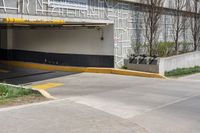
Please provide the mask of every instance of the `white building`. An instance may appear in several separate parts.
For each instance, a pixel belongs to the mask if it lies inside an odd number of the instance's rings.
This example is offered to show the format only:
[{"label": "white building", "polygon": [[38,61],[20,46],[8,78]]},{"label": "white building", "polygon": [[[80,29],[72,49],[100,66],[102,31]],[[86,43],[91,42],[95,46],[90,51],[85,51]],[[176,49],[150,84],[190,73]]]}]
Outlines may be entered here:
[{"label": "white building", "polygon": [[[143,4],[145,4],[145,0],[66,0],[0,0],[0,18],[1,26],[0,39],[1,59],[31,62],[52,64],[57,65],[80,66],[114,67],[121,67],[123,64],[123,59],[132,52],[132,46],[138,41],[145,42],[144,30],[145,30],[143,21],[144,17],[144,13],[142,9]],[[162,19],[162,24],[159,37],[160,41],[173,41],[172,32],[173,31],[171,17],[173,13],[173,4],[174,0],[165,0],[165,7]],[[191,32],[187,27],[181,38],[182,41],[191,41]]]}]

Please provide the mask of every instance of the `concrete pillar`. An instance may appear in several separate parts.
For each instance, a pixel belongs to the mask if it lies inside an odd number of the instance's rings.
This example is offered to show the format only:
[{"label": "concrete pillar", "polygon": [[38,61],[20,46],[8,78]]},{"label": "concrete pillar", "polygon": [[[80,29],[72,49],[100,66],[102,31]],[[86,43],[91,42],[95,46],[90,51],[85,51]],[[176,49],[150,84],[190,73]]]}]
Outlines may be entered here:
[{"label": "concrete pillar", "polygon": [[13,29],[1,29],[0,32],[0,48],[3,49],[13,49]]},{"label": "concrete pillar", "polygon": [[12,29],[8,29],[4,28],[6,29],[1,29],[0,32],[0,59],[6,60],[11,58],[12,56],[13,55],[9,53],[6,49],[12,49],[13,44],[12,41],[13,43],[12,39],[13,41],[12,35],[13,37],[12,33]]},{"label": "concrete pillar", "polygon": [[0,32],[0,48],[3,49],[7,49],[7,29],[1,29]]},{"label": "concrete pillar", "polygon": [[0,50],[2,47],[2,32],[0,28]]},{"label": "concrete pillar", "polygon": [[11,28],[7,29],[7,45],[6,49],[13,49],[13,29],[9,29]]}]

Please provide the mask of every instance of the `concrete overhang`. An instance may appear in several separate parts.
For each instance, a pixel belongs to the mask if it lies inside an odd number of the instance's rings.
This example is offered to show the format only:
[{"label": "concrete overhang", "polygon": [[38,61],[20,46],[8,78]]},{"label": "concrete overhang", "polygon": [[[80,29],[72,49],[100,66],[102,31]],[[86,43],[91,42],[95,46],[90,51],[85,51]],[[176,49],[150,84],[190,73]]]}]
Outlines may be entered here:
[{"label": "concrete overhang", "polygon": [[[0,23],[3,24],[13,24],[30,25],[83,25],[81,26],[88,25],[105,25],[114,24],[114,21],[99,19],[90,19],[72,18],[55,17],[43,16],[26,15],[10,14],[0,14]],[[7,20],[7,21],[4,20],[8,19]],[[9,20],[10,17],[10,22]]]}]

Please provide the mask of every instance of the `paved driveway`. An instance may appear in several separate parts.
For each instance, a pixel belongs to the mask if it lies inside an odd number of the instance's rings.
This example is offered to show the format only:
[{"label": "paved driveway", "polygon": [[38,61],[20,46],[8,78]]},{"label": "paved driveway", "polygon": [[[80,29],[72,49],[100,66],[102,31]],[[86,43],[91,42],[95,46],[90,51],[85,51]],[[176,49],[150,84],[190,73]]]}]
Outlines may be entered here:
[{"label": "paved driveway", "polygon": [[191,80],[195,81],[195,80],[200,82],[200,73],[196,73],[198,74],[195,74],[183,77],[182,77],[178,79],[182,79],[183,81],[183,79],[187,80]]},{"label": "paved driveway", "polygon": [[33,82],[41,81],[58,77],[66,76],[68,75],[75,74],[77,73],[69,72],[65,72],[51,71],[47,71],[43,70],[33,69],[17,68],[1,64],[0,65],[0,82],[8,83],[11,84],[20,85],[25,84],[29,84]]},{"label": "paved driveway", "polygon": [[57,132],[61,133],[65,132],[70,133],[145,133],[199,133],[200,127],[200,82],[189,80],[167,80],[143,78],[104,74],[96,74],[82,73],[33,83],[35,85],[50,83],[59,83],[64,85],[46,90],[59,100],[9,109],[0,111],[0,123],[1,133],[21,133],[25,132],[32,133],[48,132],[53,133]]}]

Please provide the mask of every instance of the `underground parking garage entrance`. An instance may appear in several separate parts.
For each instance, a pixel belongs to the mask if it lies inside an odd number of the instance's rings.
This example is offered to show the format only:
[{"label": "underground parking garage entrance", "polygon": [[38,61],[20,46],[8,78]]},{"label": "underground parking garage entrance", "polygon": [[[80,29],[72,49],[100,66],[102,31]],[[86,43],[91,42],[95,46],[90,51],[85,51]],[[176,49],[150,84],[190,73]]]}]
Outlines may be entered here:
[{"label": "underground parking garage entrance", "polygon": [[114,33],[112,24],[86,23],[67,23],[69,24],[60,25],[44,24],[40,25],[26,24],[5,24],[1,26],[0,39],[1,56],[1,60],[18,61],[37,63],[46,64],[56,65],[88,67],[114,67],[114,39],[113,35]]}]

